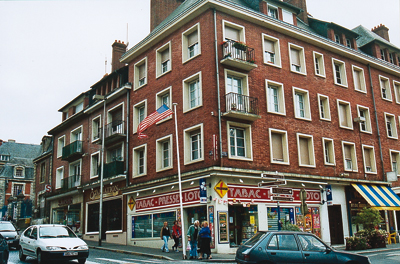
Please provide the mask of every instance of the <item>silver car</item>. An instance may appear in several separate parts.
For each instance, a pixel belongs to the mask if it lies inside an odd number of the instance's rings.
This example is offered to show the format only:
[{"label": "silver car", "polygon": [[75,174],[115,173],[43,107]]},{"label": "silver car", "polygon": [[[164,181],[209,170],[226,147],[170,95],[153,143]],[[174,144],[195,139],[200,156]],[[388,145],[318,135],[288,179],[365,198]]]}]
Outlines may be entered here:
[{"label": "silver car", "polygon": [[66,260],[77,259],[80,264],[84,264],[89,254],[89,250],[87,244],[81,239],[67,226],[61,225],[45,224],[47,225],[34,225],[27,228],[20,236],[19,260],[24,261],[27,256],[37,258],[38,264],[44,263],[50,260],[54,263],[58,260]]}]

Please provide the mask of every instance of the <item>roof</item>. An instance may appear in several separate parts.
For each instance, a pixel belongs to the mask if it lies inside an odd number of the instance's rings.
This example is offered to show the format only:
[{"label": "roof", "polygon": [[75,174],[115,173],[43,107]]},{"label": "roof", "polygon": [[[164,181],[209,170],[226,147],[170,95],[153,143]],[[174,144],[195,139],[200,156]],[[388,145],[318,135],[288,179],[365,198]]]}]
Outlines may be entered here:
[{"label": "roof", "polygon": [[351,30],[353,31],[360,35],[360,36],[357,40],[357,45],[358,47],[362,47],[374,41],[377,41],[381,43],[391,47],[397,50],[398,51],[400,51],[400,49],[399,48],[380,36],[361,25],[360,25],[355,28]]},{"label": "roof", "polygon": [[329,22],[314,18],[315,17],[308,17],[309,23],[312,28],[319,34],[325,37],[327,37],[327,29],[330,28],[337,29],[344,32],[349,35],[355,38],[359,37],[359,34],[356,32],[347,28],[332,22]]},{"label": "roof", "polygon": [[58,111],[61,112],[67,108],[68,108],[82,98],[87,95],[88,91],[84,92],[75,97],[75,98],[59,109]]}]

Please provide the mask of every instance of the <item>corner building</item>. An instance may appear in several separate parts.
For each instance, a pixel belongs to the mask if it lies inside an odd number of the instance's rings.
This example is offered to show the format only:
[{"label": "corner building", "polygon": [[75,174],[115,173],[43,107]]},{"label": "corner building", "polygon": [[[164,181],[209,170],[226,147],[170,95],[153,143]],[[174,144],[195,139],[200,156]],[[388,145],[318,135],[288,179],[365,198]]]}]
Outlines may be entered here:
[{"label": "corner building", "polygon": [[[280,224],[291,223],[299,226],[302,230],[314,233],[330,244],[344,244],[344,238],[350,236],[360,228],[353,223],[354,216],[364,205],[378,208],[387,222],[380,227],[387,230],[397,229],[398,198],[394,192],[399,185],[397,164],[400,160],[400,147],[398,139],[400,87],[399,49],[388,41],[388,32],[381,28],[373,32],[361,27],[351,30],[336,24],[307,16],[306,1],[280,1],[276,0],[246,1],[210,0],[162,1],[152,0],[151,5],[151,33],[122,56],[120,61],[128,64],[132,87],[130,95],[131,128],[129,138],[130,165],[128,169],[129,184],[122,190],[127,208],[127,244],[158,247],[160,230],[164,221],[172,222],[181,217],[186,230],[194,220],[208,220],[212,231],[212,247],[215,252],[233,253],[238,245],[248,239],[259,230],[277,230]],[[137,125],[148,115],[164,104],[173,109],[173,103],[178,103],[176,111],[180,160],[177,160],[174,116],[167,118],[145,130],[147,138],[138,140]],[[183,212],[179,211],[178,162],[182,173]],[[300,192],[306,191],[307,212],[301,212]],[[283,180],[285,192],[267,182]]]}]

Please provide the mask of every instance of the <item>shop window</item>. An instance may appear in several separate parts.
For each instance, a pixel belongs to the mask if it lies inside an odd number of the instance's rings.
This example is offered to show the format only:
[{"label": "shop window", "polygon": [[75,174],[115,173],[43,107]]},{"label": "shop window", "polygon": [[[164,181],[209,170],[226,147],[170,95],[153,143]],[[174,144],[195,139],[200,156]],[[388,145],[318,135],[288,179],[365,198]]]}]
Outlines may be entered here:
[{"label": "shop window", "polygon": [[327,138],[322,138],[323,147],[324,157],[324,164],[327,165],[335,165],[335,156],[334,147],[334,143],[333,139]]},{"label": "shop window", "polygon": [[271,163],[275,163],[289,165],[289,155],[288,146],[287,131],[280,130],[274,129],[269,128],[270,147]]},{"label": "shop window", "polygon": [[366,87],[364,72],[363,68],[362,68],[352,65],[353,79],[354,85],[354,89],[357,91],[365,93],[367,92]]},{"label": "shop window", "polygon": [[350,103],[345,101],[339,100],[338,98],[337,103],[338,107],[339,123],[340,128],[351,129],[352,131],[353,127],[353,122],[352,118],[351,111]]},{"label": "shop window", "polygon": [[278,220],[278,208],[274,207],[269,207],[268,206],[267,211],[268,230],[275,231],[279,230],[278,226],[284,224],[289,223],[294,224],[295,222],[295,218],[294,211],[292,207],[280,207],[280,217]]},{"label": "shop window", "polygon": [[183,80],[183,111],[186,112],[202,106],[202,85],[201,76],[202,78],[201,72],[199,72]]},{"label": "shop window", "polygon": [[258,209],[257,205],[250,205],[250,207],[244,207],[240,204],[241,205],[231,205],[227,208],[229,208],[229,240],[231,248],[239,245],[245,242],[256,234],[258,230],[259,225],[258,224]]},{"label": "shop window", "polygon": [[146,176],[147,172],[147,144],[142,145],[134,148],[133,151],[133,156],[132,177]]},{"label": "shop window", "polygon": [[342,87],[347,87],[347,78],[346,73],[345,62],[338,60],[333,58],[332,61],[333,67],[334,83],[337,85],[344,86]]},{"label": "shop window", "polygon": [[290,59],[291,71],[294,72],[306,75],[306,66],[305,61],[304,48],[293,44],[289,43],[289,53]]},{"label": "shop window", "polygon": [[[103,201],[103,211],[102,213],[103,217],[102,228],[103,236],[106,231],[117,231],[122,230],[122,199],[112,199],[114,200]],[[99,232],[99,203],[93,203],[87,205],[87,232]]]},{"label": "shop window", "polygon": [[315,158],[314,151],[313,138],[311,135],[307,135],[299,133],[296,134],[297,138],[298,150],[298,154],[299,166],[314,167],[315,167]]},{"label": "shop window", "polygon": [[331,121],[331,117],[329,101],[329,97],[321,94],[318,94],[319,113],[321,121],[322,120]]},{"label": "shop window", "polygon": [[280,40],[276,38],[262,33],[263,41],[264,59],[264,63],[267,64],[274,66],[281,67],[280,46],[279,41]]},{"label": "shop window", "polygon": [[182,58],[183,62],[193,58],[201,53],[200,36],[200,25],[199,23],[182,33]]},{"label": "shop window", "polygon": [[309,96],[309,92],[306,90],[294,87],[293,88],[293,97],[295,109],[295,118],[312,121],[311,120],[310,101]]},{"label": "shop window", "polygon": [[144,120],[147,115],[147,99],[146,99],[142,101],[133,106],[133,133],[134,135],[137,131],[138,125]]},{"label": "shop window", "polygon": [[305,232],[312,233],[321,238],[321,233],[320,216],[320,212],[318,207],[310,207],[308,208],[308,212],[304,215],[300,207],[295,207],[295,222],[293,223],[299,227],[301,231]]},{"label": "shop window", "polygon": [[400,151],[394,150],[390,150],[391,166],[391,171],[396,172],[396,175],[399,176],[400,176]]},{"label": "shop window", "polygon": [[376,166],[375,154],[373,146],[362,145],[363,152],[364,168],[365,173],[377,173]]},{"label": "shop window", "polygon": [[266,80],[267,100],[267,111],[270,113],[285,115],[286,113],[285,107],[284,88],[282,83],[275,82],[268,80]]},{"label": "shop window", "polygon": [[298,251],[299,249],[295,238],[294,235],[288,234],[284,234],[280,235],[274,235],[269,242],[267,248],[271,250],[275,250],[294,251]]},{"label": "shop window", "polygon": [[160,237],[160,231],[163,226],[163,222],[168,222],[169,226],[172,232],[172,225],[176,218],[176,211],[172,212],[169,212],[137,216],[133,216],[132,238],[143,238]]},{"label": "shop window", "polygon": [[351,171],[358,172],[355,146],[355,144],[350,142],[346,142],[342,141],[342,149],[344,166],[344,170],[347,171]]},{"label": "shop window", "polygon": [[395,95],[395,99],[397,104],[400,104],[400,82],[394,81],[393,80],[393,84]]},{"label": "shop window", "polygon": [[395,116],[391,114],[387,113],[384,113],[386,122],[386,126],[387,136],[389,138],[397,139],[398,137],[396,123]]},{"label": "shop window", "polygon": [[360,106],[359,105],[357,106],[359,121],[360,131],[363,132],[368,133],[372,133],[371,123],[369,109],[368,107]]},{"label": "shop window", "polygon": [[381,95],[383,100],[392,101],[392,98],[390,86],[389,79],[385,77],[381,76],[379,76],[381,91]]},{"label": "shop window", "polygon": [[134,65],[134,90],[136,90],[142,87],[147,84],[147,57],[145,57]]},{"label": "shop window", "polygon": [[315,73],[316,75],[321,77],[325,77],[325,72],[324,59],[323,54],[319,53],[314,51],[313,53],[314,61],[314,65]]}]

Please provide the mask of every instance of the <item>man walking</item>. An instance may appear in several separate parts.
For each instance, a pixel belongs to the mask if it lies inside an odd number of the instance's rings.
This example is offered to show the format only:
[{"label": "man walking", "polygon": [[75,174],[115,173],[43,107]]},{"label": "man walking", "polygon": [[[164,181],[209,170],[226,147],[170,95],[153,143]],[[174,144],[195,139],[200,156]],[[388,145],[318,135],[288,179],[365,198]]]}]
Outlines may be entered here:
[{"label": "man walking", "polygon": [[193,225],[190,226],[187,233],[188,240],[191,248],[189,256],[190,255],[189,259],[197,259],[197,241],[199,229],[199,221],[197,220],[195,220]]}]

